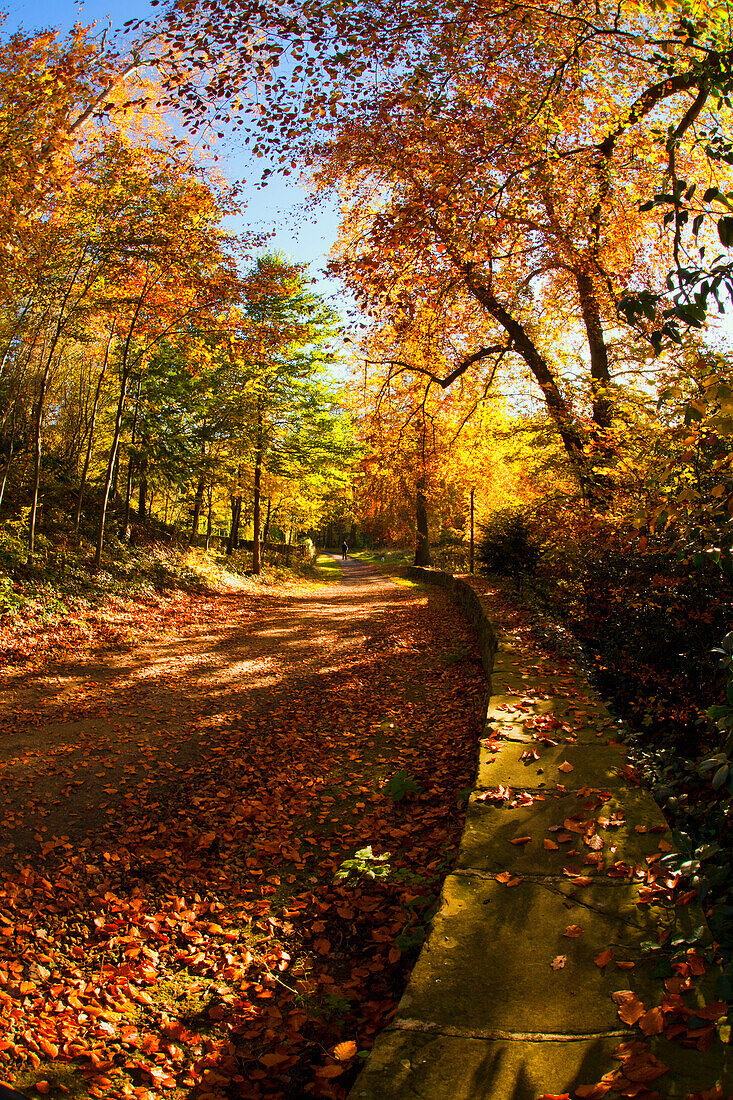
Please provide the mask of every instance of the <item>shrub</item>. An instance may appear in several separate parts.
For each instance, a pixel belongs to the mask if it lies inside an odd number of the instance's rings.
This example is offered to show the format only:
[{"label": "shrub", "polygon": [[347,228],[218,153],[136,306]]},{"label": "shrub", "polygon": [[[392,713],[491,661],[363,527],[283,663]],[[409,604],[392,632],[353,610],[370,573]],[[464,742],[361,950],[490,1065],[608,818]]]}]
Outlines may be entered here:
[{"label": "shrub", "polygon": [[519,508],[507,508],[495,512],[486,524],[481,526],[481,535],[478,546],[477,557],[482,567],[482,572],[512,577],[519,589],[524,578],[535,574],[541,551],[530,530],[526,515]]}]

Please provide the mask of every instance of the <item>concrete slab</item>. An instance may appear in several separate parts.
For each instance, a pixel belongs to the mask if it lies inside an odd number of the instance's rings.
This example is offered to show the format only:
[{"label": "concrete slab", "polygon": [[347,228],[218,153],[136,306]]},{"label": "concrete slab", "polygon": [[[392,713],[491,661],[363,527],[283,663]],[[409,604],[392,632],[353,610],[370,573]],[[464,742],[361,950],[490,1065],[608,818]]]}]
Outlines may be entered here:
[{"label": "concrete slab", "polygon": [[603,876],[616,864],[621,863],[646,871],[650,860],[668,854],[672,846],[672,837],[661,811],[648,793],[637,790],[611,792],[611,798],[574,793],[541,792],[533,796],[514,791],[512,797],[521,804],[497,803],[485,799],[486,791],[471,795],[457,867],[493,873],[508,871],[513,873],[563,877],[567,867],[582,875]]},{"label": "concrete slab", "polygon": [[[498,752],[490,750],[484,742],[480,748],[477,781],[478,789],[507,785],[517,789],[527,788],[536,789],[551,788],[559,784],[569,790],[584,787],[607,789],[629,786],[628,779],[619,774],[621,767],[627,763],[627,754],[622,745],[582,745],[562,743],[552,746],[536,740],[529,742],[503,741]],[[572,771],[558,769],[567,763],[571,765]]]},{"label": "concrete slab", "polygon": [[[602,1037],[567,1041],[486,1040],[394,1030],[381,1034],[365,1068],[350,1093],[350,1100],[536,1100],[545,1093],[553,1095],[572,1094],[578,1086],[595,1084],[604,1073],[619,1069],[622,1064],[613,1054],[622,1040]],[[726,1051],[719,1042],[704,1054],[680,1049],[664,1041],[652,1041],[653,1054],[670,1070],[651,1086],[664,1098],[682,1098],[720,1083],[728,1091],[731,1086],[731,1074],[725,1069]]]},{"label": "concrete slab", "polygon": [[[588,1035],[625,1029],[610,994],[621,989],[633,990],[649,1010],[661,1003],[664,990],[661,976],[655,975],[661,956],[647,947],[657,943],[660,924],[675,919],[676,913],[665,914],[653,906],[637,906],[638,892],[632,887],[587,887],[573,899],[571,884],[548,884],[524,881],[513,887],[468,874],[454,874],[445,879],[442,904],[398,1008],[396,1021],[416,1021],[443,1029],[459,1023],[462,1031],[480,1035],[498,1031],[517,1033]],[[603,969],[594,963],[595,956],[610,948],[615,958]],[[691,1007],[699,1003],[699,991],[687,995]],[[631,970],[619,970],[616,962],[635,962]],[[582,934],[565,937],[566,929],[583,928]],[[678,911],[682,920],[690,918],[688,909]]]}]

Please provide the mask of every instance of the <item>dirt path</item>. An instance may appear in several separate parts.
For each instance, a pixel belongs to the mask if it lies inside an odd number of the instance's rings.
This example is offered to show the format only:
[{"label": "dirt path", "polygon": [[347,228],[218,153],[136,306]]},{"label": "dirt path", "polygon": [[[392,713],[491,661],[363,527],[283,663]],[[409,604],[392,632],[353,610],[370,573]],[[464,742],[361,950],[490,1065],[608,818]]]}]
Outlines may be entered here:
[{"label": "dirt path", "polygon": [[0,909],[0,1075],[42,1095],[123,1096],[275,1097],[344,1096],[364,1051],[390,1016],[412,965],[442,880],[454,857],[464,815],[463,795],[473,778],[484,678],[469,628],[442,593],[397,586],[351,560],[342,585],[181,597],[168,634],[131,623],[140,638],[129,650],[52,668],[31,679],[8,676],[0,696],[5,729],[0,747],[0,798],[5,825],[0,848],[5,880]]}]

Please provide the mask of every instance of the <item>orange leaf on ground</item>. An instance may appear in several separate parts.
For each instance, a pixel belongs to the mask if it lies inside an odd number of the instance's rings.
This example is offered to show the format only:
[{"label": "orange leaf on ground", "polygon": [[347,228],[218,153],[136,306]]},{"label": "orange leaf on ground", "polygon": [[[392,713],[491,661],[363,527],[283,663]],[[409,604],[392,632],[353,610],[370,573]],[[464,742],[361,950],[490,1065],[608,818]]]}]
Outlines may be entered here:
[{"label": "orange leaf on ground", "polygon": [[333,1053],[334,1057],[339,1061],[346,1061],[355,1056],[358,1050],[357,1044],[353,1041],[345,1041],[340,1043],[334,1048]]},{"label": "orange leaf on ground", "polygon": [[290,1059],[289,1055],[284,1054],[271,1053],[262,1056],[257,1060],[268,1068],[273,1068],[286,1062]]},{"label": "orange leaf on ground", "polygon": [[559,845],[549,839],[545,838],[543,844],[545,850],[559,850]]},{"label": "orange leaf on ground", "polygon": [[629,1000],[621,1004],[617,1011],[620,1019],[629,1026],[633,1026],[645,1013],[645,1006],[638,999],[635,994]]},{"label": "orange leaf on ground", "polygon": [[562,935],[567,938],[576,938],[584,934],[584,929],[576,925],[568,925]]},{"label": "orange leaf on ground", "polygon": [[648,1084],[669,1072],[669,1068],[651,1054],[645,1053],[631,1059],[623,1063],[623,1074],[630,1082]]},{"label": "orange leaf on ground", "polygon": [[609,948],[597,954],[594,958],[594,962],[596,966],[603,968],[611,962],[614,956],[614,951]]},{"label": "orange leaf on ground", "polygon": [[315,1076],[318,1078],[334,1078],[343,1074],[346,1068],[344,1065],[333,1064],[320,1067],[315,1070]]},{"label": "orange leaf on ground", "polygon": [[517,886],[522,881],[521,877],[515,876],[510,872],[506,871],[496,875],[496,881],[509,887]]},{"label": "orange leaf on ground", "polygon": [[551,961],[550,965],[553,970],[558,970],[562,969],[566,966],[567,960],[567,955],[558,955]]},{"label": "orange leaf on ground", "polygon": [[532,841],[532,836],[524,836],[522,837],[515,838],[510,841],[513,845],[524,845]]},{"label": "orange leaf on ground", "polygon": [[661,1007],[655,1007],[648,1011],[638,1019],[639,1026],[644,1035],[649,1036],[660,1034],[664,1028],[664,1019]]},{"label": "orange leaf on ground", "polygon": [[560,766],[559,764],[558,770],[565,773],[571,773],[574,769],[573,765],[568,762],[569,761],[564,761]]}]

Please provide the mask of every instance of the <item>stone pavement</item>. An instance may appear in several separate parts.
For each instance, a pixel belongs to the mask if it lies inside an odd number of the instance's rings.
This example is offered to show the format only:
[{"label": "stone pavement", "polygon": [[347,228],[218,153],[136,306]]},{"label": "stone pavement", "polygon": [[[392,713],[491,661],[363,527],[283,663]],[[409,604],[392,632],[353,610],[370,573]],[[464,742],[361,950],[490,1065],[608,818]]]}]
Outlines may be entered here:
[{"label": "stone pavement", "polygon": [[[726,1008],[717,999],[715,953],[698,901],[674,871],[673,837],[651,795],[641,790],[607,709],[572,661],[551,661],[526,648],[520,633],[502,636],[493,664],[492,693],[481,747],[476,790],[472,793],[457,867],[444,883],[440,909],[392,1023],[380,1037],[348,1100],[537,1100],[541,1097],[698,1097],[713,1100],[733,1094],[727,1047],[720,1039]],[[434,578],[449,588],[465,582]]]}]

